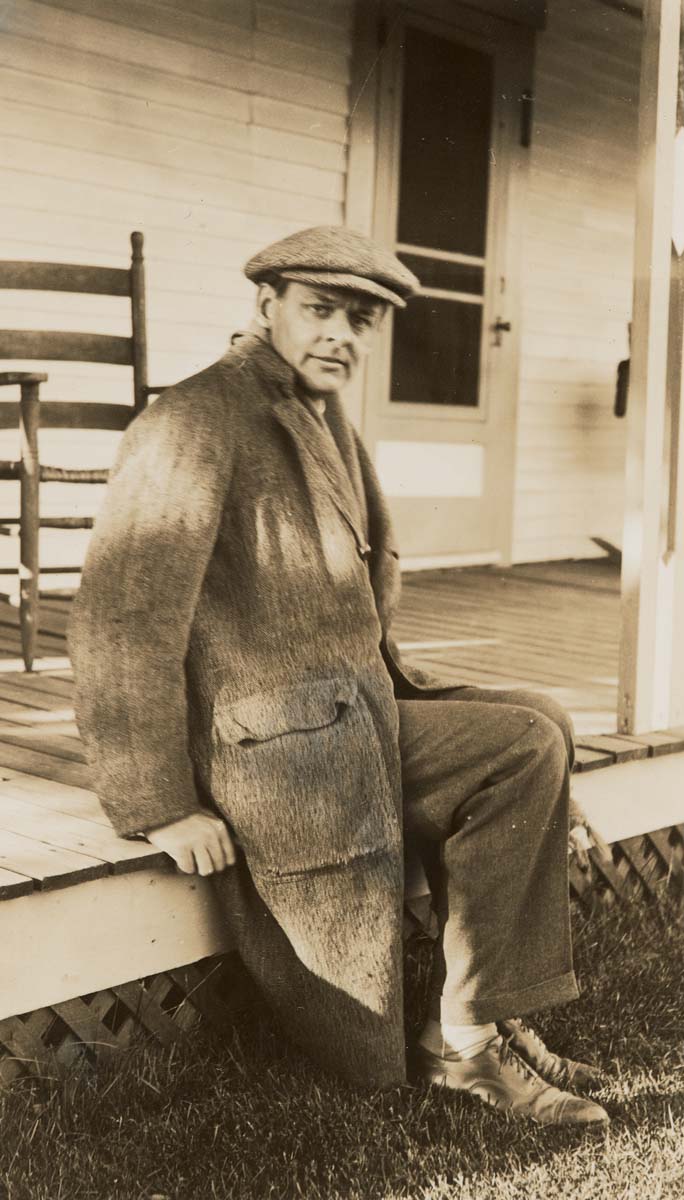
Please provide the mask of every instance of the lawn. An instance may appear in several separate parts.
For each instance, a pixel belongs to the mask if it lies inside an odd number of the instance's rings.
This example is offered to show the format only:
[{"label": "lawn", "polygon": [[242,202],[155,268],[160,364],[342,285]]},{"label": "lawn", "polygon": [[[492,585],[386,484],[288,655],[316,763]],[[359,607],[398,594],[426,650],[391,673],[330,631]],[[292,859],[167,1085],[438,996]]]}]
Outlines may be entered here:
[{"label": "lawn", "polygon": [[[608,1131],[592,1133],[514,1123],[473,1100],[411,1085],[385,1093],[362,1094],[317,1072],[277,1037],[264,1013],[252,1008],[222,1040],[198,1038],[169,1050],[136,1050],[97,1070],[85,1069],[63,1081],[20,1082],[0,1098],[0,1197],[4,1200],[259,1200],[492,1200],[663,1200],[684,1199],[684,923],[666,904],[656,908],[616,909],[587,921],[577,916],[576,945],[582,1000],[542,1016],[537,1025],[555,1049],[594,1057],[612,1072],[612,1082],[599,1096],[613,1119]],[[408,1008],[413,1025],[418,1020],[424,977],[421,953],[414,957]]]}]

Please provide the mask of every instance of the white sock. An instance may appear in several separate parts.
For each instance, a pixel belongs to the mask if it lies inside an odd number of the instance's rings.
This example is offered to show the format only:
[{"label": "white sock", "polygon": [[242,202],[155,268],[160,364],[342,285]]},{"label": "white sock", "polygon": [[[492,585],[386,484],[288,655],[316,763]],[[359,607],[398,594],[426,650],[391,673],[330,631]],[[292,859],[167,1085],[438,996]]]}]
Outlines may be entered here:
[{"label": "white sock", "polygon": [[462,1060],[467,1060],[476,1056],[498,1033],[495,1023],[460,1025],[445,1023],[440,1024],[436,1021],[428,1020],[420,1038],[421,1043],[434,1052],[441,1055],[445,1050],[457,1053]]}]

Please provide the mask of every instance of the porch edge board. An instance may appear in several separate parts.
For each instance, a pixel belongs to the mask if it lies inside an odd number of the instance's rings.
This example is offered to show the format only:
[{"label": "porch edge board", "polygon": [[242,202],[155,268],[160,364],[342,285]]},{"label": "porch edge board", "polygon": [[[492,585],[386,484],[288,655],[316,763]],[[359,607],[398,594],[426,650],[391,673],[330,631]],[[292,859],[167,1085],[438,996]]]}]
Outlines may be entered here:
[{"label": "porch edge board", "polygon": [[131,874],[107,876],[58,891],[36,892],[0,903],[0,975],[4,981],[0,1001],[0,1020],[177,968],[233,950],[233,942],[222,919],[216,896],[209,879],[142,869]]},{"label": "porch edge board", "polygon": [[613,764],[611,771],[583,771],[573,777],[573,793],[592,824],[609,844],[684,824],[684,753],[671,753]]}]

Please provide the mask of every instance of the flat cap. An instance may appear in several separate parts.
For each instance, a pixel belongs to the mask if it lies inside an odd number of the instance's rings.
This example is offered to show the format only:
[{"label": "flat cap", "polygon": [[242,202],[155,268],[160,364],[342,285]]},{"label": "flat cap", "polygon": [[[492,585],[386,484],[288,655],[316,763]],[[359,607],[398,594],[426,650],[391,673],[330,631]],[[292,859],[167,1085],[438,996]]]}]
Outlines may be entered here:
[{"label": "flat cap", "polygon": [[391,251],[355,231],[339,226],[318,226],[296,232],[270,245],[252,257],[243,268],[247,278],[256,283],[271,282],[277,277],[306,284],[322,284],[361,292],[385,301],[397,307],[405,307],[406,300],[417,292],[420,286],[419,280]]}]

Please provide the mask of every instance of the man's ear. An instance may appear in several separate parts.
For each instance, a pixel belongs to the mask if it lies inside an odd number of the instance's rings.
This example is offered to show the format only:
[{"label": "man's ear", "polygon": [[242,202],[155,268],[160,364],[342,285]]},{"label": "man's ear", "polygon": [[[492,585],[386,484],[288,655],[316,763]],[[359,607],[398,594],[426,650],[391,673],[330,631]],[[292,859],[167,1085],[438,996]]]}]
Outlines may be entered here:
[{"label": "man's ear", "polygon": [[272,323],[272,310],[277,297],[275,290],[270,283],[264,282],[259,285],[257,297],[256,321],[265,329],[270,330]]}]

